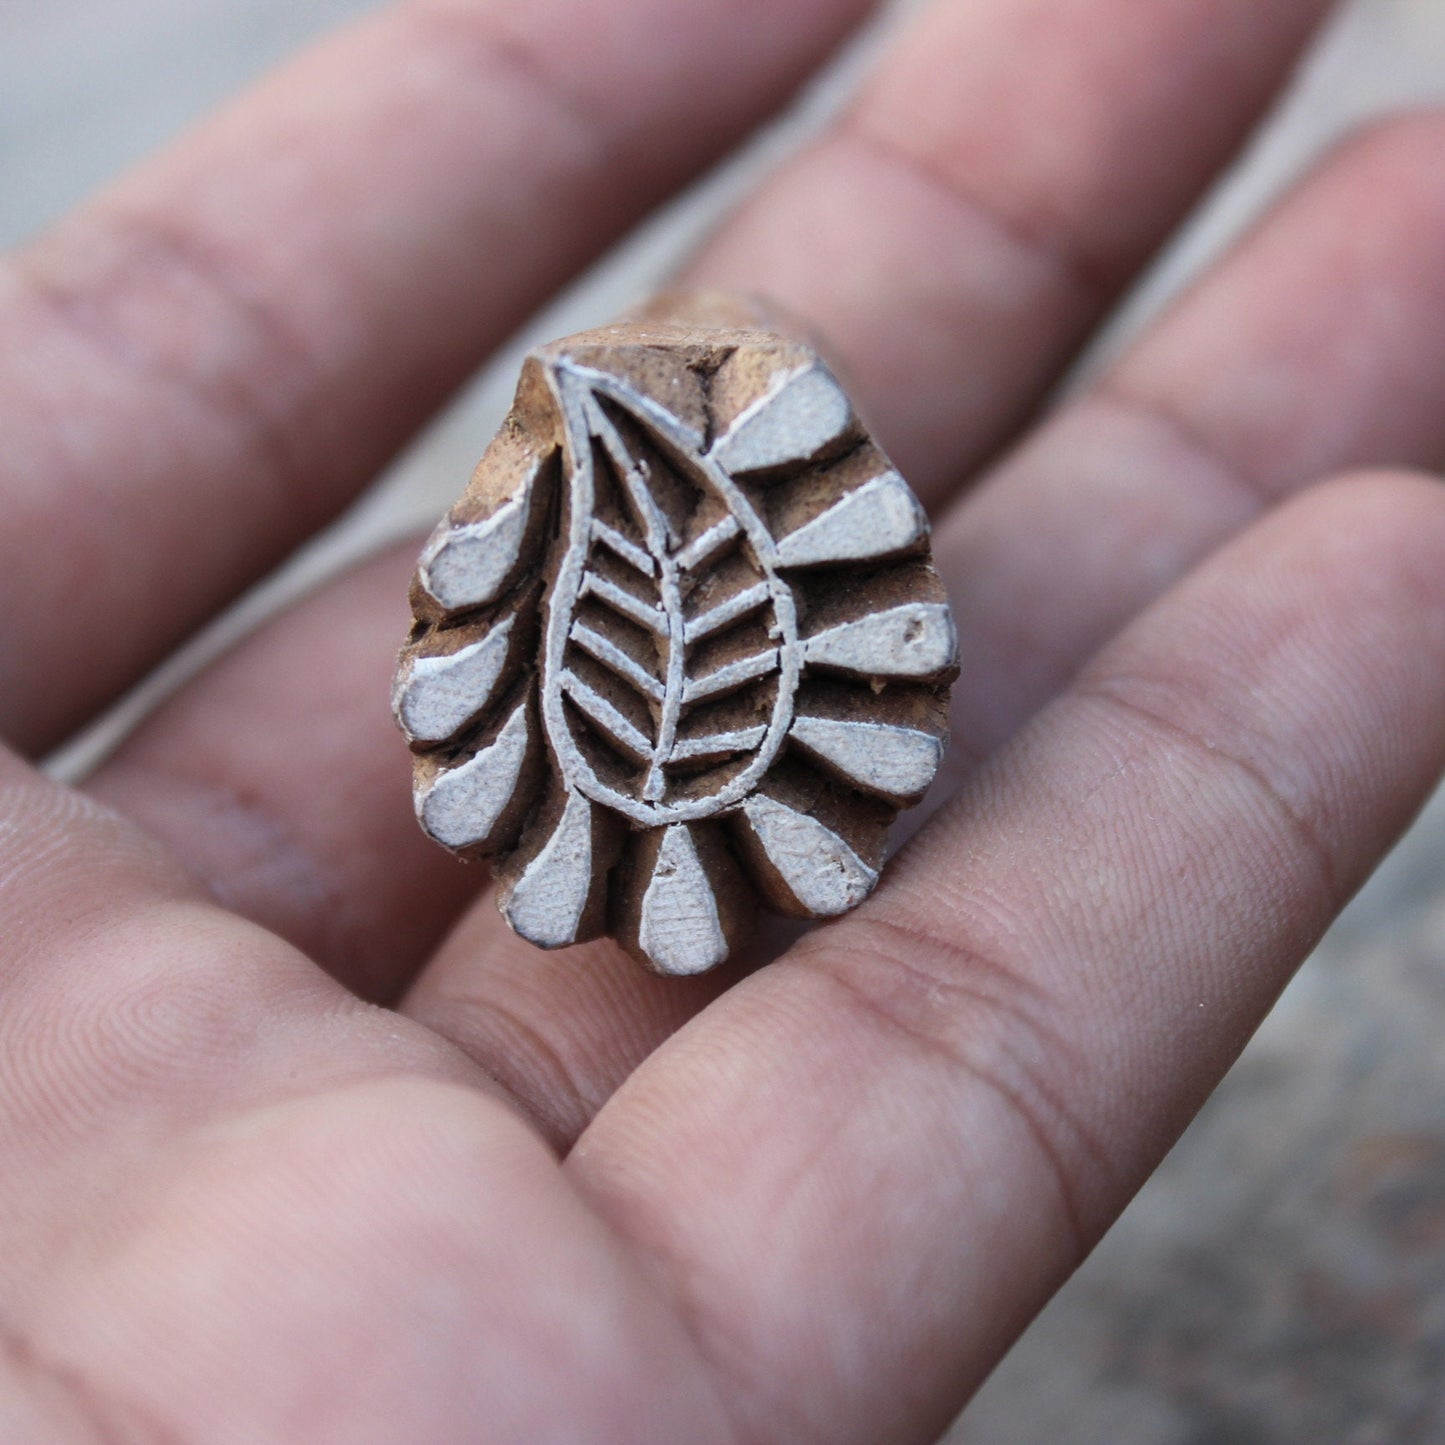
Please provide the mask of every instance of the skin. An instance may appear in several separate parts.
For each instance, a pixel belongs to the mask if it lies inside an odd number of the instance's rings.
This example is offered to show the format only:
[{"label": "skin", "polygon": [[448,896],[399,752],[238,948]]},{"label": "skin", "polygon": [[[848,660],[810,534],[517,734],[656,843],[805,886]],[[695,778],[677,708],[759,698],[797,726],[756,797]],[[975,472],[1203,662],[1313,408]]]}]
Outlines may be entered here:
[{"label": "skin", "polygon": [[0,1438],[80,1445],[456,1445],[460,1442],[926,1442],[934,1437],[1134,1193],[1247,1040],[1300,960],[1411,818],[1445,765],[1445,450],[1445,116],[1404,116],[1348,141],[1086,390],[1040,413],[1051,384],[1257,120],[1326,7],[1306,0],[938,0],[914,16],[836,126],[761,187],[690,263],[687,280],[764,292],[820,331],[880,436],[932,505],[965,653],[950,783],[871,901],[760,968],[684,983],[649,978],[607,942],[544,957],[508,936],[477,882],[417,835],[386,695],[412,550],[379,558],[309,598],[189,684],[76,793],[47,781],[26,759],[68,733],[338,509],[535,303],[785,97],[860,15],[859,1],[411,0],[344,32],[3,264],[0,579],[0,939]]}]

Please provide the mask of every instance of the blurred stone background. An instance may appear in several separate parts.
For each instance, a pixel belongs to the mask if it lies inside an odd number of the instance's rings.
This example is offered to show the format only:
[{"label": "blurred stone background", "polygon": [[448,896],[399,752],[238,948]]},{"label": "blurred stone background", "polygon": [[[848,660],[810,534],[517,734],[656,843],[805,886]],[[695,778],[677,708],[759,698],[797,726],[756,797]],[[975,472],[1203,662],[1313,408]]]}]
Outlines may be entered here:
[{"label": "blurred stone background", "polygon": [[[1208,1107],[1108,1239],[1018,1346],[949,1436],[951,1445],[1420,1445],[1445,1440],[1445,803],[1438,799],[1312,959]],[[6,0],[0,11],[0,244],[19,241],[294,47],[371,6],[354,0]],[[451,408],[348,519],[167,669],[157,683],[57,765],[73,771],[162,689],[264,611],[383,538],[428,523],[451,499],[504,409],[518,348],[605,318],[647,288],[756,172],[820,122],[897,18],[894,6],[786,120],[637,236],[558,302]],[[1145,283],[1104,345],[1136,326],[1337,135],[1366,116],[1445,96],[1445,0],[1358,0],[1345,6],[1278,114]]]}]

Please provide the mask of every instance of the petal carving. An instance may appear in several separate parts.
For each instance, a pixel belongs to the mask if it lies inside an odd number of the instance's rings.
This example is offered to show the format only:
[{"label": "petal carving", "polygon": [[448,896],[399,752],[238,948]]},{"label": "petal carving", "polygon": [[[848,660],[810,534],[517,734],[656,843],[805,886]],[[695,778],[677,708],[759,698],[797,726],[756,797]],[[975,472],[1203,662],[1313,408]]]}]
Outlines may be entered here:
[{"label": "petal carving", "polygon": [[810,664],[866,677],[926,680],[957,667],[957,635],[946,603],[906,603],[885,611],[869,613],[807,637],[804,658]]},{"label": "petal carving", "polygon": [[515,655],[516,616],[508,616],[481,638],[450,654],[415,657],[399,671],[393,709],[399,725],[410,742],[423,745],[445,743],[463,730],[472,719],[489,708],[508,677],[508,660]]},{"label": "petal carving", "polygon": [[938,770],[943,756],[943,739],[934,733],[882,723],[801,715],[794,720],[790,738],[834,774],[874,795],[901,800],[917,799],[927,790]]},{"label": "petal carving", "polygon": [[821,362],[816,362],[777,379],[772,389],[741,414],[712,450],[717,463],[733,475],[764,472],[815,461],[853,431],[856,423],[852,405],[840,385]]},{"label": "petal carving", "polygon": [[417,815],[425,833],[452,851],[482,853],[496,850],[514,830],[528,801],[539,749],[530,699],[524,696],[513,708],[494,740],[457,767],[432,770],[431,776],[420,784],[416,796]]},{"label": "petal carving", "polygon": [[754,875],[779,911],[802,917],[832,917],[850,910],[866,898],[878,881],[878,870],[863,859],[840,833],[817,817],[761,791],[751,797],[738,809],[739,835]]},{"label": "petal carving", "polygon": [[746,914],[737,905],[742,891],[737,869],[710,824],[680,824],[637,835],[627,863],[629,882],[617,920],[619,939],[657,972],[673,977],[702,973],[724,961],[747,928]]},{"label": "petal carving", "polygon": [[616,858],[616,833],[598,807],[579,792],[568,790],[558,807],[549,808],[529,829],[517,853],[500,868],[498,900],[502,912],[516,932],[544,949],[554,949],[596,937],[604,930],[606,873]]},{"label": "petal carving", "polygon": [[807,567],[873,560],[910,551],[928,536],[928,523],[922,508],[902,477],[891,471],[846,494],[824,512],[781,538],[778,545],[779,565],[786,567]]},{"label": "petal carving", "polygon": [[492,463],[510,483],[500,502],[482,516],[463,520],[445,519],[435,531],[422,552],[417,571],[417,589],[443,613],[462,612],[493,603],[518,580],[531,560],[529,543],[538,529],[546,478],[553,465],[553,456],[526,450],[518,455],[518,442],[504,433],[478,470]]}]

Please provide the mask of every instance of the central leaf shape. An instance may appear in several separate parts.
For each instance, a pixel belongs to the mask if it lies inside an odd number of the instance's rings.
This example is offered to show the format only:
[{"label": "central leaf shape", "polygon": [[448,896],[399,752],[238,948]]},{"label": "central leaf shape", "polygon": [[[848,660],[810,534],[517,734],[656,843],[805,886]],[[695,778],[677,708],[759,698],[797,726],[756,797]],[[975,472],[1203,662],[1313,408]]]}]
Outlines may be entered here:
[{"label": "central leaf shape", "polygon": [[795,597],[779,569],[777,545],[745,491],[708,451],[701,436],[662,406],[595,370],[563,362],[550,375],[563,421],[564,513],[547,616],[541,684],[543,722],[566,783],[644,827],[705,819],[745,798],[773,763],[788,734],[802,662]]}]

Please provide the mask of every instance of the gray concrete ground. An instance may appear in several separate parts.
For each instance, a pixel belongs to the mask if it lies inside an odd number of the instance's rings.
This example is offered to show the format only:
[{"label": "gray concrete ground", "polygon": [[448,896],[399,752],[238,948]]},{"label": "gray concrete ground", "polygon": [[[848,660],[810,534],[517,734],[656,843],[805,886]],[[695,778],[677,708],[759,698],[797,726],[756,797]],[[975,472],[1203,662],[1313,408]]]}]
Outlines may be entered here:
[{"label": "gray concrete ground", "polygon": [[[1099,1251],[1026,1336],[949,1437],[957,1445],[1414,1445],[1445,1440],[1445,1049],[1445,802],[1437,801],[1309,963],[1220,1091]],[[294,46],[369,6],[346,0],[9,0],[0,11],[0,244],[19,240]],[[1322,145],[1362,117],[1426,98],[1445,99],[1445,4],[1440,0],[1360,0],[1347,6],[1274,122],[1143,287],[1119,328],[1129,330],[1248,220]],[[462,398],[346,523],[166,674],[172,680],[255,615],[329,566],[435,514],[450,498],[500,414],[509,384],[510,355]],[[529,328],[529,335],[557,334],[605,316],[645,288],[751,175],[816,122],[867,56],[866,42],[797,117],[643,233]],[[118,715],[114,732],[145,700]]]}]

